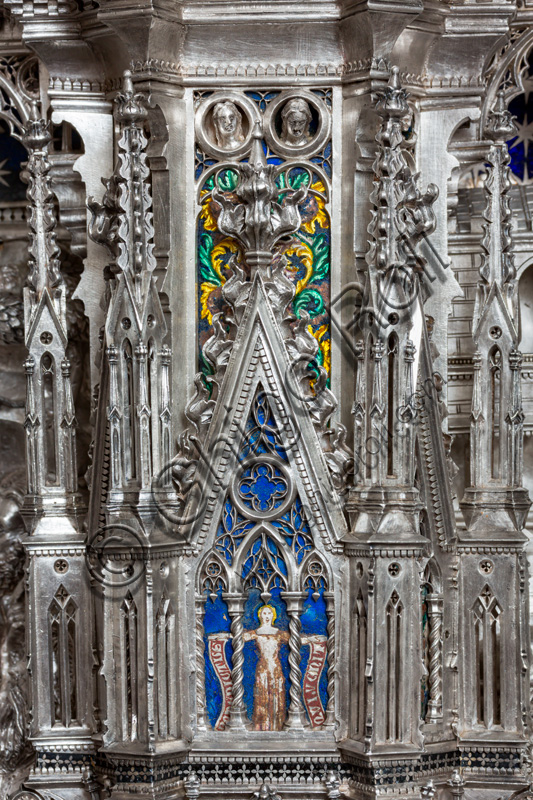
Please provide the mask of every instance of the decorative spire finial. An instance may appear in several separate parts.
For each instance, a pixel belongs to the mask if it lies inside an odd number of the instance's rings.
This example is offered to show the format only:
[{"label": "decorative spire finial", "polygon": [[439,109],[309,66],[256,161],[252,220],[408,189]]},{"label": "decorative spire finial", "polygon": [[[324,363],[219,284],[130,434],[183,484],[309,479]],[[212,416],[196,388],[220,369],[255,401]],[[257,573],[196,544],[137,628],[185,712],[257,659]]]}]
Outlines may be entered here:
[{"label": "decorative spire finial", "polygon": [[[142,123],[147,117],[148,113],[144,104],[145,96],[140,93],[134,94],[131,73],[127,70],[124,74],[123,90],[116,98],[115,116],[122,126],[118,144],[118,161],[113,175],[108,181],[104,181],[107,190],[102,203],[98,203],[91,197],[88,202],[92,217],[89,227],[89,234],[93,240],[106,246],[114,257],[116,271],[126,272],[139,279],[143,272],[152,272],[155,267],[152,216],[152,202],[149,183],[149,171],[146,154],[147,139],[144,134]],[[138,302],[142,306],[142,289],[138,279],[135,292]]]},{"label": "decorative spire finial", "polygon": [[495,142],[502,143],[513,137],[516,133],[516,126],[514,122],[514,117],[507,109],[503,90],[497,93],[496,101],[493,109],[489,114],[485,128],[485,131],[488,137]]},{"label": "decorative spire finial", "polygon": [[117,110],[117,118],[121,121],[134,127],[145,120],[148,114],[145,104],[145,95],[141,93],[134,93],[134,90],[131,71],[125,70],[123,80],[123,91],[116,96]]},{"label": "decorative spire finial", "polygon": [[22,141],[29,152],[34,151],[44,151],[52,138],[49,130],[49,126],[46,120],[41,117],[41,113],[37,102],[34,99],[31,104],[30,115],[25,127]]},{"label": "decorative spire finial", "polygon": [[376,107],[377,112],[384,117],[391,117],[402,118],[411,113],[407,102],[408,94],[401,86],[399,75],[399,68],[396,66],[392,66],[389,81],[387,87],[378,100]]},{"label": "decorative spire finial", "polygon": [[266,168],[267,164],[262,144],[262,133],[261,124],[258,119],[254,125],[252,133],[252,145],[248,164],[249,163],[256,171]]}]

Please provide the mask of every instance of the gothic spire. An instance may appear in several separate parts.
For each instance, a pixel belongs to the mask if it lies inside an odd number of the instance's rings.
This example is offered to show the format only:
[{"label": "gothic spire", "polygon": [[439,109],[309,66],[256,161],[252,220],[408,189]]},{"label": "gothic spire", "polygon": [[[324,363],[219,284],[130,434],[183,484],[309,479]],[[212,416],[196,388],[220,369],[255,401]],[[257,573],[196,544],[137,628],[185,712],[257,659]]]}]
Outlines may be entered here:
[{"label": "gothic spire", "polygon": [[518,349],[520,334],[516,272],[514,265],[511,228],[509,155],[506,142],[515,130],[512,116],[506,109],[501,91],[486,126],[486,132],[492,141],[488,153],[489,169],[484,188],[486,199],[483,250],[474,314],[472,335],[476,349],[473,359],[473,386],[470,433],[470,487],[466,490],[462,505],[470,536],[508,539],[516,536],[523,526],[530,504],[527,493],[522,487],[523,412],[521,386],[521,355]]},{"label": "gothic spire", "polygon": [[509,203],[509,190],[511,185],[509,164],[510,158],[506,142],[515,134],[516,128],[512,116],[505,106],[503,92],[499,92],[494,109],[488,118],[485,131],[492,142],[488,153],[489,171],[484,184],[486,203],[484,214],[484,236],[481,243],[483,252],[473,320],[473,336],[476,343],[480,333],[480,326],[490,304],[497,296],[502,304],[502,313],[507,317],[506,322],[514,343],[518,342],[518,315],[516,273],[513,250],[511,223],[512,214]]},{"label": "gothic spire", "polygon": [[49,174],[51,166],[48,155],[48,146],[51,140],[48,122],[40,117],[37,105],[33,102],[31,115],[24,132],[23,141],[28,151],[29,248],[29,274],[25,295],[25,326],[28,357],[25,362],[27,385],[25,428],[27,435],[28,496],[26,506],[33,509],[38,518],[49,501],[56,508],[72,509],[79,503],[77,498],[76,420],[70,378],[70,364],[66,356],[67,338],[66,304],[65,287],[60,268],[59,250],[55,238],[56,220]]},{"label": "gothic spire", "polygon": [[[374,164],[375,179],[371,199],[373,204],[372,219],[368,230],[372,237],[366,258],[368,267],[364,302],[360,318],[361,338],[357,346],[357,369],[355,406],[355,458],[356,488],[352,496],[354,515],[360,508],[361,492],[377,491],[382,499],[374,510],[379,514],[372,529],[379,530],[379,519],[387,507],[386,495],[403,486],[405,510],[403,535],[418,537],[416,518],[419,498],[414,486],[416,413],[414,397],[425,321],[420,297],[421,281],[420,274],[425,262],[416,250],[421,238],[435,229],[435,219],[432,206],[437,196],[437,188],[431,184],[423,195],[405,157],[403,131],[411,115],[406,93],[399,83],[398,69],[394,67],[387,87],[377,101],[376,109],[383,120],[376,137],[378,148]],[[365,511],[356,524],[356,529],[364,536],[369,519]],[[368,454],[368,441],[378,442],[377,453]],[[397,514],[403,504],[395,504]]]}]

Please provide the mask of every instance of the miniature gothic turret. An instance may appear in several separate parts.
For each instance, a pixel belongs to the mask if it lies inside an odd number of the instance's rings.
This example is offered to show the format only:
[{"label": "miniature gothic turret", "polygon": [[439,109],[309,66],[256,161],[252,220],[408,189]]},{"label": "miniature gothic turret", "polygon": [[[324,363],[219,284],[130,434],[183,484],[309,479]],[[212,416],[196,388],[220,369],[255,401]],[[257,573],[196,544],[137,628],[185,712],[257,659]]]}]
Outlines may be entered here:
[{"label": "miniature gothic turret", "polygon": [[165,587],[169,568],[162,565],[156,553],[166,538],[163,505],[171,506],[170,350],[165,341],[167,329],[154,274],[155,265],[149,172],[146,153],[147,140],[143,128],[147,115],[143,95],[134,92],[130,72],[125,72],[123,90],[116,96],[115,117],[119,130],[117,163],[101,204],[92,199],[88,202],[92,215],[89,231],[94,240],[106,246],[113,259],[108,268],[108,301],[96,425],[97,435],[94,448],[93,499],[89,521],[98,614],[103,621],[105,643],[102,670],[105,680],[105,694],[100,701],[107,719],[105,741],[124,754],[134,749],[149,758],[162,745],[180,739],[177,724],[176,662],[177,638],[174,591]]},{"label": "miniature gothic turret", "polygon": [[520,327],[517,284],[513,253],[511,227],[509,158],[506,141],[514,132],[514,123],[500,93],[494,112],[489,117],[485,131],[492,141],[488,154],[490,168],[485,184],[486,200],[482,260],[475,304],[472,334],[475,346],[470,441],[470,485],[461,504],[470,537],[504,542],[510,539],[521,540],[521,533],[530,504],[526,490],[522,486],[522,461],[523,419],[521,385]]},{"label": "miniature gothic turret", "polygon": [[484,130],[492,141],[488,151],[489,170],[485,183],[486,202],[482,260],[476,298],[472,335],[476,349],[473,361],[474,373],[470,433],[470,482],[461,505],[467,528],[459,531],[459,550],[463,573],[471,577],[462,584],[461,672],[464,676],[463,712],[465,740],[488,738],[503,745],[516,739],[518,746],[525,746],[524,708],[528,700],[525,668],[529,649],[527,632],[518,610],[523,600],[527,568],[523,550],[526,538],[522,530],[530,504],[527,491],[522,486],[522,451],[523,419],[521,389],[520,323],[511,231],[509,156],[506,141],[515,130],[512,118],[506,107],[500,94]]},{"label": "miniature gothic turret", "polygon": [[[76,450],[76,420],[67,354],[66,288],[61,274],[59,249],[55,241],[56,221],[49,175],[50,167],[47,150],[51,137],[46,121],[39,118],[35,105],[23,138],[29,154],[27,167],[30,214],[29,280],[25,293],[25,324],[28,355],[24,365],[27,379],[26,421],[28,491],[24,508],[27,533],[24,543],[28,560],[28,610],[31,659],[29,665],[31,679],[32,713],[30,733],[38,759],[26,785],[34,789],[59,787],[73,798],[87,798],[85,777],[93,747],[93,656],[91,626],[91,599],[85,565],[84,535],[81,529],[81,506],[78,485]],[[62,771],[62,760],[71,756],[72,771]]]},{"label": "miniature gothic turret", "polygon": [[420,239],[433,230],[435,223],[431,207],[438,193],[433,185],[422,195],[410,170],[403,151],[405,121],[411,114],[405,91],[400,87],[397,68],[393,68],[390,82],[375,106],[383,121],[376,139],[379,145],[374,163],[373,217],[369,228],[372,238],[367,257],[366,285],[359,321],[360,332],[356,346],[356,382],[354,412],[355,442],[355,484],[347,506],[352,522],[352,538],[347,547],[351,556],[352,600],[355,618],[352,670],[355,677],[355,694],[350,728],[355,747],[370,753],[383,751],[394,752],[421,747],[419,695],[423,661],[420,646],[421,612],[419,597],[419,562],[430,554],[430,543],[421,530],[422,504],[416,474],[415,448],[420,412],[417,387],[428,335],[423,311],[421,272],[424,262],[415,249]]}]

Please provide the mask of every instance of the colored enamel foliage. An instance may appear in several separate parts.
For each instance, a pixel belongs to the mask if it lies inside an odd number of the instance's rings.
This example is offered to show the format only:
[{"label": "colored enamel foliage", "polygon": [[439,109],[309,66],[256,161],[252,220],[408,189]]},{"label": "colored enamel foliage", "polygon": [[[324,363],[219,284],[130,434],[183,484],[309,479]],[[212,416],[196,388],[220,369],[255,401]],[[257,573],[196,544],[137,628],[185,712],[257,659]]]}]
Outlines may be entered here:
[{"label": "colored enamel foliage", "polygon": [[[283,203],[285,197],[303,185],[308,186],[307,196],[299,206],[302,222],[298,232],[278,248],[274,256],[274,264],[283,260],[287,276],[293,281],[296,290],[292,305],[293,312],[298,319],[305,310],[310,316],[310,330],[319,343],[318,364],[330,372],[330,323],[329,319],[331,240],[330,221],[326,206],[328,199],[327,181],[324,175],[310,163],[309,167],[297,166],[284,168],[280,165],[276,183],[280,191],[278,202]],[[243,254],[237,242],[218,231],[216,222],[221,209],[212,198],[215,178],[220,189],[237,202],[236,190],[238,183],[238,176],[235,170],[228,168],[207,177],[200,191],[201,210],[198,219],[197,242],[197,267],[198,338],[200,367],[205,374],[210,374],[210,368],[202,355],[203,348],[212,331],[213,315],[228,311],[222,295],[222,288],[230,274],[232,262],[243,264]]]}]

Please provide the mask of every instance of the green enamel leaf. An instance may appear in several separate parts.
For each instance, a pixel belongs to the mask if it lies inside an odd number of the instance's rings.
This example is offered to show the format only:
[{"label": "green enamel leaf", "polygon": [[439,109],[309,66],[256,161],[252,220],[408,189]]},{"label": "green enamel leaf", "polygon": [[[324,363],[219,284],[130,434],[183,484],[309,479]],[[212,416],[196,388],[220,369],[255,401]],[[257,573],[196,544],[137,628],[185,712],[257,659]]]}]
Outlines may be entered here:
[{"label": "green enamel leaf", "polygon": [[321,294],[316,289],[304,288],[295,298],[293,302],[293,307],[296,314],[299,318],[301,315],[301,311],[304,310],[308,312],[311,318],[324,313],[325,309],[324,301]]},{"label": "green enamel leaf", "polygon": [[200,264],[200,273],[204,281],[207,281],[216,285],[220,285],[220,279],[216,272],[213,269],[211,263],[211,254],[213,247],[213,239],[211,235],[207,233],[205,233],[200,236],[198,249],[198,256]]},{"label": "green enamel leaf", "polygon": [[218,182],[219,188],[223,191],[234,191],[238,183],[238,174],[233,170],[228,169],[223,171],[218,177]]},{"label": "green enamel leaf", "polygon": [[292,189],[296,190],[300,188],[305,185],[309,185],[309,174],[305,171],[298,172],[293,169],[289,174],[289,184]]},{"label": "green enamel leaf", "polygon": [[330,267],[330,250],[327,234],[320,234],[314,238],[311,246],[313,251],[313,273],[310,282],[317,282],[322,280],[328,275]]}]

